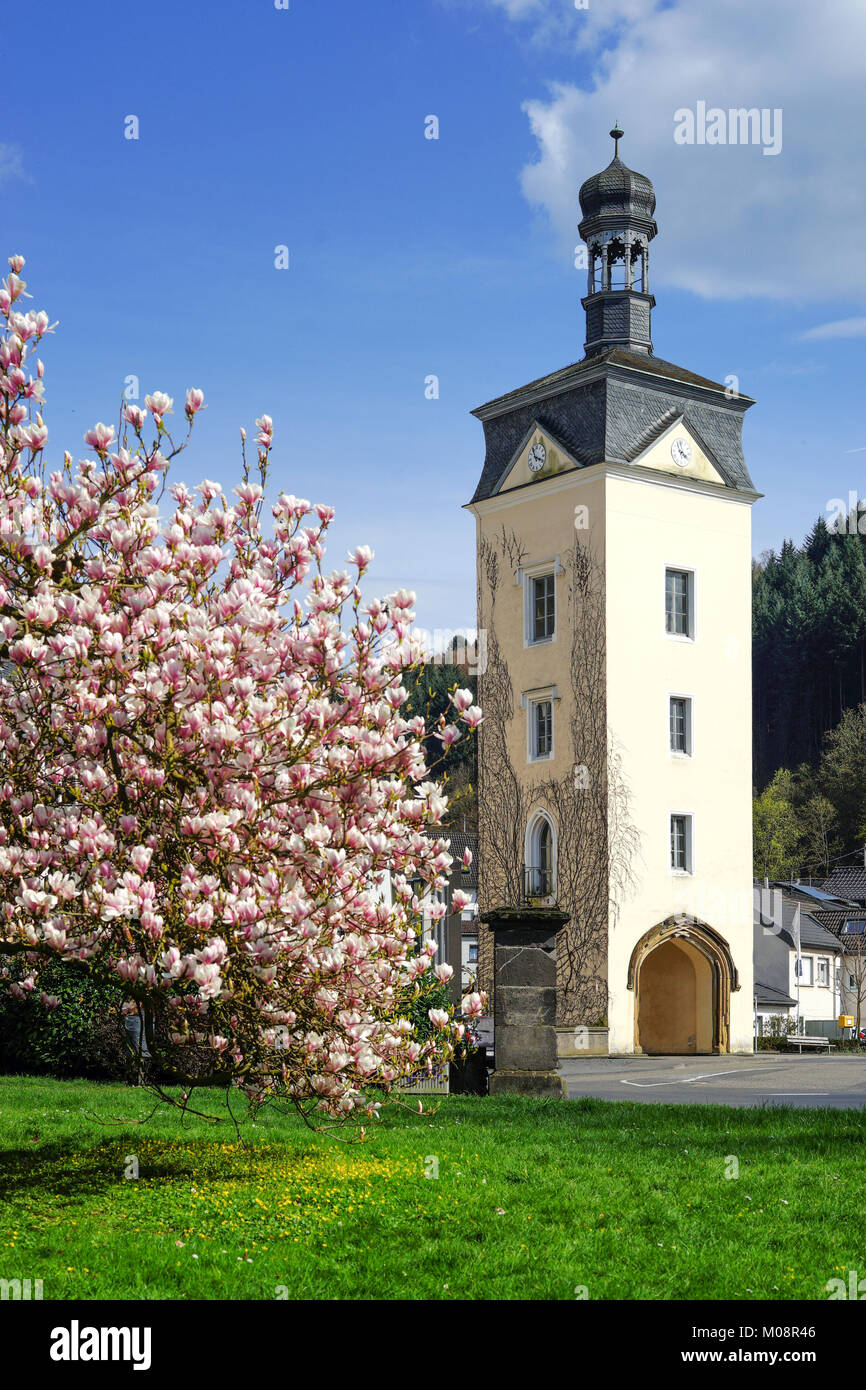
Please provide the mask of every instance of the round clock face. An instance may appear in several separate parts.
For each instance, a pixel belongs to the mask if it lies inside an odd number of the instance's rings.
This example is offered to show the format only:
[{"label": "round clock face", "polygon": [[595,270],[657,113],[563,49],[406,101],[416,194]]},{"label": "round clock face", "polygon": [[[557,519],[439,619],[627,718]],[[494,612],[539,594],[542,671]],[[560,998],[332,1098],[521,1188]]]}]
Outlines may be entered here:
[{"label": "round clock face", "polygon": [[537,442],[532,447],[529,454],[528,461],[529,467],[532,472],[538,472],[543,466],[546,459],[546,450],[543,443]]},{"label": "round clock face", "polygon": [[689,463],[691,456],[691,446],[688,440],[681,438],[676,438],[671,445],[671,453],[674,463],[684,468]]}]

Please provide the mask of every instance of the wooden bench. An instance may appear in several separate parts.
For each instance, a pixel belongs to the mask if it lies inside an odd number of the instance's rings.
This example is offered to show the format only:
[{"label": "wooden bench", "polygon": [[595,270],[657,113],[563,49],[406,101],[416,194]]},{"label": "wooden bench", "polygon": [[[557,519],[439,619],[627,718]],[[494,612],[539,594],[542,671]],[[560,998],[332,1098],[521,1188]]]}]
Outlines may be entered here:
[{"label": "wooden bench", "polygon": [[825,1048],[829,1053],[834,1047],[829,1038],[816,1036],[788,1035],[786,1039],[787,1044],[792,1047],[797,1046],[801,1054],[804,1046],[808,1048]]}]

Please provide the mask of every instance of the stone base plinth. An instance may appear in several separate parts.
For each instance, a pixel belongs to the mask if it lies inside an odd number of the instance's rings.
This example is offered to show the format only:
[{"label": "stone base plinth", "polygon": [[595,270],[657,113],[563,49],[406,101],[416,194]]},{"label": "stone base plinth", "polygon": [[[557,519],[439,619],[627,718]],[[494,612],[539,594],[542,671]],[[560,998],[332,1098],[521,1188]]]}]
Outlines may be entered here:
[{"label": "stone base plinth", "polygon": [[490,1081],[490,1094],[513,1094],[541,1097],[566,1098],[567,1092],[563,1078],[558,1075],[556,968],[556,933],[569,919],[557,909],[525,907],[502,908],[484,914],[482,919],[494,933],[494,1053],[496,1070]]},{"label": "stone base plinth", "polygon": [[519,1095],[537,1098],[567,1099],[567,1089],[565,1078],[556,1071],[496,1070],[489,1078],[489,1092],[490,1096],[503,1095]]}]

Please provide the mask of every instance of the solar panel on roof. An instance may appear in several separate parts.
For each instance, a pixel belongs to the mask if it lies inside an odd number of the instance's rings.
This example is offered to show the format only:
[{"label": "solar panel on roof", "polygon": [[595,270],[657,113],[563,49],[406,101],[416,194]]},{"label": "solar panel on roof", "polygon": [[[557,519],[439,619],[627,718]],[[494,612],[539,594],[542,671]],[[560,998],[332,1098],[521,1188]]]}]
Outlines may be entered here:
[{"label": "solar panel on roof", "polygon": [[835,896],[812,886],[796,883],[789,885],[792,889],[814,898],[819,901],[832,901]]}]

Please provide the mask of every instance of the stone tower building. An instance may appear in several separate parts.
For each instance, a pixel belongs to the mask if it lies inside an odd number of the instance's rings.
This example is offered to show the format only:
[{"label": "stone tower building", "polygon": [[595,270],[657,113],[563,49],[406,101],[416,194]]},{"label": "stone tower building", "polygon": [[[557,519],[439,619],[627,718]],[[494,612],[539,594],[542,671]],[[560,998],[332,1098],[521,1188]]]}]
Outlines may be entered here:
[{"label": "stone tower building", "polygon": [[[649,248],[657,230],[653,184],[621,162],[617,128],[613,161],[580,187],[580,235],[587,244],[586,343],[582,360],[489,402],[474,412],[483,424],[487,456],[470,508],[477,524],[478,624],[487,633],[487,664],[481,682],[479,867],[482,911],[526,901],[560,906],[572,918],[558,941],[560,1051],[580,1050],[590,1036],[606,1038],[610,1052],[709,1053],[752,1049],[751,671],[751,506],[757,497],[741,449],[742,420],[751,398],[652,354]],[[491,988],[492,943],[481,930],[481,983]]]}]

